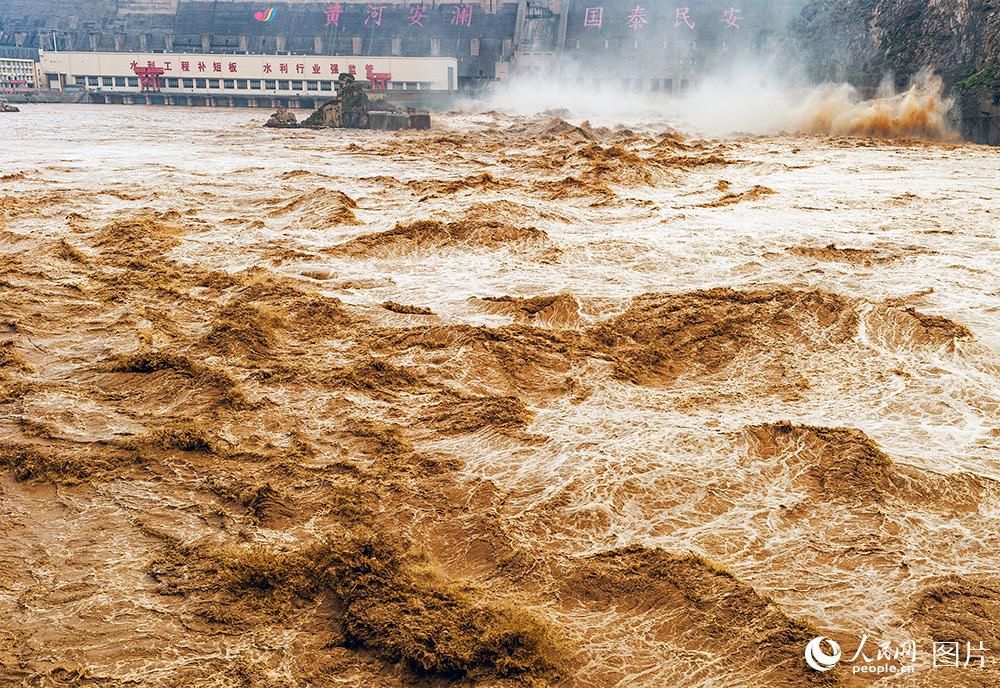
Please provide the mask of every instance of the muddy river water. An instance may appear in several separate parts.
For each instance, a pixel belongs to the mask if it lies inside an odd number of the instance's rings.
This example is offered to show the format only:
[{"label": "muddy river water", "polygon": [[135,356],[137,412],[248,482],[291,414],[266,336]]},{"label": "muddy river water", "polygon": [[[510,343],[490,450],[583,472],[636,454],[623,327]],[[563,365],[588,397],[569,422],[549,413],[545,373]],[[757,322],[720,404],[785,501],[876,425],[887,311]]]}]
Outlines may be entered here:
[{"label": "muddy river water", "polygon": [[[964,144],[809,135],[702,139],[655,121],[601,127],[563,113],[533,118],[490,112],[442,114],[428,133],[267,130],[258,111],[29,104],[0,125],[0,685],[272,686],[508,685],[598,687],[851,685],[851,664],[816,673],[802,659],[806,642],[819,634],[837,640],[849,660],[862,640],[916,643],[915,671],[882,679],[892,685],[995,685],[1000,673],[1000,150]],[[985,665],[940,671],[930,653],[934,640],[993,647]]]}]

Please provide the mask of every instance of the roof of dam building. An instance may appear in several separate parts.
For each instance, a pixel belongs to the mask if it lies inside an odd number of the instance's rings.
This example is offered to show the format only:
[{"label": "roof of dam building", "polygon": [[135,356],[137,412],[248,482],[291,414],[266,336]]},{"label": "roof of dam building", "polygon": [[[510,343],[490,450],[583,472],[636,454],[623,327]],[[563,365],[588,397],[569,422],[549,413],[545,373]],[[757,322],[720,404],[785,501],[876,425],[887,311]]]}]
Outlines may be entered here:
[{"label": "roof of dam building", "polygon": [[34,48],[25,48],[0,45],[0,58],[5,59],[28,59],[37,61],[39,58],[39,51]]}]

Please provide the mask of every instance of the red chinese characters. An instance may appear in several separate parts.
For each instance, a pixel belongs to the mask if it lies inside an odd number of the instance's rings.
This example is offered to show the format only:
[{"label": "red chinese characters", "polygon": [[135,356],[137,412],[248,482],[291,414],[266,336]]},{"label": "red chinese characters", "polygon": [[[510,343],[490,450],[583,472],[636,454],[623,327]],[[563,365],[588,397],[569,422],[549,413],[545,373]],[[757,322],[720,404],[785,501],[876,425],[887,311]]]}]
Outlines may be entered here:
[{"label": "red chinese characters", "polygon": [[213,72],[220,73],[222,72],[222,63],[220,62],[213,62]]},{"label": "red chinese characters", "polygon": [[229,62],[228,65],[228,71],[231,73],[237,73],[237,63],[233,62]]},{"label": "red chinese characters", "polygon": [[188,61],[181,61],[181,71],[184,72],[189,72],[190,70],[190,62]]},{"label": "red chinese characters", "polygon": [[643,7],[636,5],[630,13],[626,21],[627,26],[635,31],[649,22],[646,17],[645,9]]},{"label": "red chinese characters", "polygon": [[337,4],[328,4],[325,10],[326,18],[326,26],[339,26],[339,19],[344,10],[340,2],[335,3]]},{"label": "red chinese characters", "polygon": [[383,13],[386,5],[368,5],[368,13],[363,22],[367,26],[370,22],[375,26],[381,26]]},{"label": "red chinese characters", "polygon": [[197,68],[199,72],[202,72],[206,71],[206,64],[204,61],[201,61],[197,62]]},{"label": "red chinese characters", "polygon": [[263,66],[263,72],[268,74],[272,72],[272,65],[269,63],[264,63]]},{"label": "red chinese characters", "polygon": [[679,27],[683,23],[690,29],[694,30],[695,24],[689,19],[690,7],[684,7],[682,8],[677,8],[675,16],[675,27]]},{"label": "red chinese characters", "polygon": [[[619,16],[623,17],[627,27],[636,30],[657,21],[649,17],[646,8],[636,3],[626,14],[619,15],[613,10],[611,15],[607,15],[604,6],[584,6],[582,26],[586,29],[603,29],[605,16],[614,17],[613,21],[620,21]],[[688,6],[672,7],[675,18],[674,27],[685,27],[689,30],[694,30],[696,26],[696,18],[702,10]],[[742,21],[746,18],[739,7],[730,7],[722,12],[721,17],[725,27],[738,30],[742,28]],[[460,23],[453,18],[452,24]],[[592,2],[600,0],[589,0]]]},{"label": "red chinese characters", "polygon": [[409,18],[409,26],[424,26],[422,20],[426,17],[427,13],[426,8],[421,4],[411,7]]},{"label": "red chinese characters", "polygon": [[463,26],[471,27],[473,11],[473,6],[459,3],[453,9],[453,13],[450,21],[450,25],[457,26],[465,25]]},{"label": "red chinese characters", "polygon": [[589,7],[585,9],[583,25],[586,28],[602,28],[603,24],[604,7]]}]

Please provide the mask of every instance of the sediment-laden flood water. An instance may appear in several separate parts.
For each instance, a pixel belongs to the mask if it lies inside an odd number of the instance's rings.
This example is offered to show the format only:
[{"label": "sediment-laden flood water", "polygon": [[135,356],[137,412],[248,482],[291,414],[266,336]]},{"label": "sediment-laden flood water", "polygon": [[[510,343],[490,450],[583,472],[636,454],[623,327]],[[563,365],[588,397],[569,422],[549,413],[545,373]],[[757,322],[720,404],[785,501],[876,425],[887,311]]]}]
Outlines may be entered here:
[{"label": "sediment-laden flood water", "polygon": [[[807,641],[820,635],[837,640],[848,660],[862,641],[916,644],[915,671],[881,679],[895,686],[994,685],[1000,678],[1000,251],[1000,150],[968,145],[821,136],[775,136],[706,140],[676,132],[662,122],[600,127],[564,115],[530,118],[494,113],[440,115],[429,132],[267,130],[259,111],[29,105],[0,124],[0,683],[13,686],[256,686],[549,685],[606,688],[852,685],[852,664],[817,673],[802,658]],[[986,667],[933,667],[932,642],[984,643]]]}]

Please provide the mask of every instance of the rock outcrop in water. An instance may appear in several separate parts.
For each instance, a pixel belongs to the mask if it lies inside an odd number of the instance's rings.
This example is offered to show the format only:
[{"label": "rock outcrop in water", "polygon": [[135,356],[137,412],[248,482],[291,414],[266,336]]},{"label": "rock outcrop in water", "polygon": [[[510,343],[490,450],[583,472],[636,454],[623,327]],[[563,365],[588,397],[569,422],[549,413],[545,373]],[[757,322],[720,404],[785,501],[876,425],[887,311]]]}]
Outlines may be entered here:
[{"label": "rock outcrop in water", "polygon": [[283,107],[279,107],[277,111],[273,113],[264,126],[274,128],[292,128],[298,126],[297,119],[295,115]]}]

